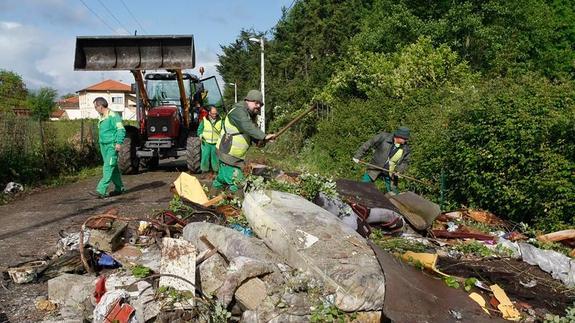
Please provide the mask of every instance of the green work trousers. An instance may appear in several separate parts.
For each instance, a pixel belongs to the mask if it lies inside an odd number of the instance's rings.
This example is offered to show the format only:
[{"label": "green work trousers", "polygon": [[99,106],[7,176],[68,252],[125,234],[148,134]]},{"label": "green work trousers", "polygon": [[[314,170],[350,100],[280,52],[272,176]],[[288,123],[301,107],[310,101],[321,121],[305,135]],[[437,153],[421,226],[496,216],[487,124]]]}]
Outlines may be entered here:
[{"label": "green work trousers", "polygon": [[221,189],[228,185],[231,192],[235,192],[239,189],[238,185],[244,180],[244,175],[242,169],[238,167],[225,164],[225,163],[220,162],[219,167],[218,175],[213,182],[213,187],[217,189]]},{"label": "green work trousers", "polygon": [[121,177],[121,174],[118,165],[118,153],[115,149],[115,143],[111,143],[109,144],[100,144],[100,148],[103,160],[103,175],[97,186],[97,191],[100,195],[105,196],[107,195],[107,189],[110,183],[113,182],[116,192],[122,192],[124,188]]},{"label": "green work trousers", "polygon": [[218,158],[216,152],[216,144],[212,144],[202,141],[201,154],[201,163],[200,168],[202,172],[208,172],[210,169],[210,164],[213,172],[218,172],[219,164]]},{"label": "green work trousers", "polygon": [[[399,194],[398,186],[398,182],[396,178],[392,181],[391,177],[381,174],[376,179],[382,178],[384,181],[386,189],[386,192],[394,192],[395,194]],[[362,177],[361,181],[364,182],[369,182],[367,183],[375,182],[375,181],[374,179],[373,181],[366,171]]]}]

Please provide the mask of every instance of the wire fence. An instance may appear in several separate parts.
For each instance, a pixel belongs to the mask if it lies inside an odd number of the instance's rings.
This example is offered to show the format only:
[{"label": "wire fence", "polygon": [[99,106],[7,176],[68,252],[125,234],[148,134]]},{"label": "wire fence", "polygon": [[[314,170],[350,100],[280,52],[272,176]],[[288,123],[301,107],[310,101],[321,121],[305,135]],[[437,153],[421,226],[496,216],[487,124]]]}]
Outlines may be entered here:
[{"label": "wire fence", "polygon": [[97,120],[38,121],[27,117],[4,114],[0,116],[0,186],[12,181],[26,184],[40,181],[47,178],[76,172],[86,167],[97,165],[100,161],[100,155],[97,146]]}]

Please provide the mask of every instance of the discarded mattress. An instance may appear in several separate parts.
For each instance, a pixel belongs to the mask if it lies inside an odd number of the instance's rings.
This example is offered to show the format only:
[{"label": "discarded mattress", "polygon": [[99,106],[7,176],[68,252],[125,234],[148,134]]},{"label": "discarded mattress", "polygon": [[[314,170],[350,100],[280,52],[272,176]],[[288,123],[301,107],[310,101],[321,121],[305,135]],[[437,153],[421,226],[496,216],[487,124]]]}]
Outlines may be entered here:
[{"label": "discarded mattress", "polygon": [[290,266],[308,271],[323,281],[327,287],[333,288],[335,293],[335,306],[344,311],[357,311],[382,310],[385,287],[383,274],[372,250],[361,236],[329,212],[297,195],[274,191],[257,191],[246,194],[243,205],[244,212],[250,224],[259,237],[276,253],[284,258]]}]

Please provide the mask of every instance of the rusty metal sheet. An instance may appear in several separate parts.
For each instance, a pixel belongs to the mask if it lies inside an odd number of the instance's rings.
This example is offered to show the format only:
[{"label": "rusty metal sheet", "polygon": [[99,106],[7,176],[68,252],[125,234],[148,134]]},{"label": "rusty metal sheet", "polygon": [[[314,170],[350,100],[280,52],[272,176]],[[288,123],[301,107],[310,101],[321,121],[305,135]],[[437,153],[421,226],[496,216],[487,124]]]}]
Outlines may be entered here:
[{"label": "rusty metal sheet", "polygon": [[494,240],[495,238],[493,235],[476,233],[468,232],[454,231],[456,232],[450,232],[446,230],[432,230],[432,234],[437,238],[456,239],[472,239],[484,241]]},{"label": "rusty metal sheet", "polygon": [[396,322],[457,322],[453,312],[461,315],[461,322],[506,322],[501,318],[487,315],[478,304],[471,300],[463,290],[450,288],[439,279],[429,276],[413,267],[402,262],[380,248],[372,242],[368,241],[375,253],[384,273],[386,285],[383,314],[387,321]]},{"label": "rusty metal sheet", "polygon": [[383,192],[377,189],[375,185],[371,183],[366,183],[343,179],[336,180],[336,189],[341,196],[346,200],[352,200],[369,208],[383,208],[392,210],[400,214],[400,212],[390,201]]},{"label": "rusty metal sheet", "polygon": [[[195,282],[196,254],[196,249],[193,244],[185,240],[169,238],[164,238],[162,241],[162,255],[160,263],[160,273],[175,275],[186,279],[191,282]],[[162,276],[159,281],[160,286],[168,286],[178,290],[195,292],[195,287],[184,280],[173,277]]]}]

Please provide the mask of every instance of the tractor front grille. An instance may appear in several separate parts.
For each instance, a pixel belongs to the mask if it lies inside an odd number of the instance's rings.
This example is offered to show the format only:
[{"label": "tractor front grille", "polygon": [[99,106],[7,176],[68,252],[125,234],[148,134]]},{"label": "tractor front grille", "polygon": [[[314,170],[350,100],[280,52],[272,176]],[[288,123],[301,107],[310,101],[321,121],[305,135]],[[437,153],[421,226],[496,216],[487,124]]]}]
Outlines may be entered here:
[{"label": "tractor front grille", "polygon": [[171,133],[172,129],[170,128],[172,127],[171,122],[171,118],[167,117],[149,117],[148,120],[148,125],[147,129],[149,135],[163,134],[167,135],[167,134]]}]

